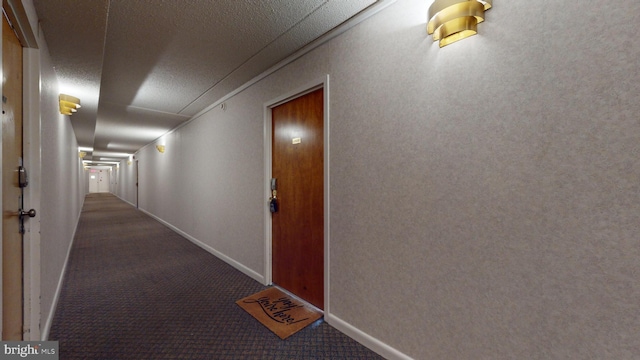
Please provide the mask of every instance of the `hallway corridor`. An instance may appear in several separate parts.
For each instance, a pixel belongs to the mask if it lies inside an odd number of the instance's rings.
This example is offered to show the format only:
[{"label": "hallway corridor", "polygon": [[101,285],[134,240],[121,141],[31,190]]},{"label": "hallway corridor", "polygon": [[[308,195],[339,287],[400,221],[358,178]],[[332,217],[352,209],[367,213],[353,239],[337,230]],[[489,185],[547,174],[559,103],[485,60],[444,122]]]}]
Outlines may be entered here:
[{"label": "hallway corridor", "polygon": [[265,287],[111,194],[90,194],[86,198],[69,259],[49,338],[60,342],[60,359],[337,359],[380,359],[378,356],[321,320],[283,341],[260,324],[235,304],[236,300],[261,290]]}]

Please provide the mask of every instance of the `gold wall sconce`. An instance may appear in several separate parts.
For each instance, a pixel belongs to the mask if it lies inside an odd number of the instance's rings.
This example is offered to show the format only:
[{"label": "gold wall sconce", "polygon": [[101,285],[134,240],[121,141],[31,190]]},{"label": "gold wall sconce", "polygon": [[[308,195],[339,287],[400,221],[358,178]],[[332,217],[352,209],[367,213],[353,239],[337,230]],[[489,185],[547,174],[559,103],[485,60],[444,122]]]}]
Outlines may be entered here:
[{"label": "gold wall sconce", "polygon": [[161,153],[164,153],[165,151],[165,145],[156,145],[156,149]]},{"label": "gold wall sconce", "polygon": [[484,12],[492,7],[492,0],[435,0],[429,9],[428,15],[429,19],[427,30],[429,35],[433,35],[434,41],[438,41],[441,48],[448,45],[473,35],[477,34],[477,24],[484,22]]},{"label": "gold wall sconce", "polygon": [[80,159],[84,159],[84,158],[87,154],[86,152],[82,151],[79,152],[79,157]]},{"label": "gold wall sconce", "polygon": [[60,113],[64,115],[71,115],[76,112],[81,106],[80,99],[69,95],[63,94],[59,94],[59,105]]}]

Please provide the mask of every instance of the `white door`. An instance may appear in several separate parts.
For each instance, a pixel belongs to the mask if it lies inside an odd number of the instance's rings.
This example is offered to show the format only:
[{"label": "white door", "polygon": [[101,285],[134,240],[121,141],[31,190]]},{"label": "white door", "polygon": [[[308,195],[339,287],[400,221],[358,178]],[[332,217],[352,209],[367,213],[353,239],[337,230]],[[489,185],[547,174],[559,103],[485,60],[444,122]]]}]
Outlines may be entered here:
[{"label": "white door", "polygon": [[98,192],[98,171],[96,170],[90,170],[89,189],[89,193],[94,193]]},{"label": "white door", "polygon": [[108,170],[99,170],[98,177],[98,192],[109,192],[110,186],[110,174]]}]

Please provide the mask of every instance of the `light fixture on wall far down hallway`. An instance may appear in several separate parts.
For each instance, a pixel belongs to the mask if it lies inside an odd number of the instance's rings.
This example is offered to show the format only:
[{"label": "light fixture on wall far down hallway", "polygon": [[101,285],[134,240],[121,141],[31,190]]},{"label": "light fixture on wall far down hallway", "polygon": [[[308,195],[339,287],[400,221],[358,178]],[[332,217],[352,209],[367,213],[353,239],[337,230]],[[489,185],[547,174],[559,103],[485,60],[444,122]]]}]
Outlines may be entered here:
[{"label": "light fixture on wall far down hallway", "polygon": [[81,107],[80,103],[80,99],[69,95],[63,94],[59,94],[59,105],[60,113],[64,115],[71,115],[77,111]]},{"label": "light fixture on wall far down hallway", "polygon": [[165,151],[165,145],[156,145],[156,149],[161,153],[164,153]]},{"label": "light fixture on wall far down hallway", "polygon": [[443,47],[473,35],[477,34],[477,24],[484,21],[484,12],[492,7],[492,0],[435,0],[429,9],[428,14],[429,20],[427,28],[428,34],[433,35],[434,42],[439,40],[439,46]]}]

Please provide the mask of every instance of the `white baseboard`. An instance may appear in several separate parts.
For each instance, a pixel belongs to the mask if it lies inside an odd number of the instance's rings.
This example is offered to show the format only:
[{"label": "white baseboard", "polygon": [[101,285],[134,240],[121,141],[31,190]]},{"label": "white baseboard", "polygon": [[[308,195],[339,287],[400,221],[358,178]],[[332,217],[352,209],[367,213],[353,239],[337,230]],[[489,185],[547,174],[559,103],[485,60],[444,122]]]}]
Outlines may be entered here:
[{"label": "white baseboard", "polygon": [[263,284],[265,280],[263,275],[258,273],[226,255],[220,252],[208,245],[188,234],[176,227],[151,213],[143,209],[139,209],[139,210],[158,221],[169,228],[215,256],[238,270],[246,275]]},{"label": "white baseboard", "polygon": [[137,208],[137,207],[134,203],[130,202],[123,198],[119,196],[114,194],[117,197],[124,202],[132,206],[132,207]]},{"label": "white baseboard", "polygon": [[413,360],[412,358],[405,354],[377,339],[362,331],[334,315],[325,313],[325,321],[330,325],[366,347],[387,359],[392,360]]},{"label": "white baseboard", "polygon": [[75,236],[77,232],[80,219],[84,205],[84,199],[83,203],[80,207],[80,212],[77,218],[76,223],[67,252],[61,272],[59,278],[54,296],[49,312],[47,319],[41,331],[41,341],[47,341],[49,336],[50,328],[51,330],[52,323],[59,300],[60,295],[70,256],[71,251],[75,240]]}]

